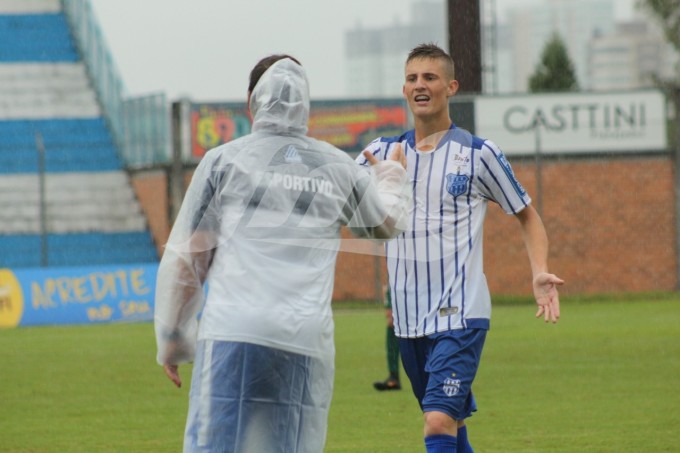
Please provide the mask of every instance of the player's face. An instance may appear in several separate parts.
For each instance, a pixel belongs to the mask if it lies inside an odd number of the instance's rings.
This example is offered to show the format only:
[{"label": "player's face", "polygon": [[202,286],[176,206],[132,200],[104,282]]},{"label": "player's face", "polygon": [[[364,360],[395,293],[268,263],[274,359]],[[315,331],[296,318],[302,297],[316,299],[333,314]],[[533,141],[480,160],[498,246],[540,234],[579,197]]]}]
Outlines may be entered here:
[{"label": "player's face", "polygon": [[403,88],[403,93],[414,116],[419,119],[444,117],[448,118],[448,98],[454,95],[458,88],[458,82],[454,79],[450,79],[445,70],[443,62],[437,59],[422,58],[412,60],[407,63],[405,70],[405,82]]}]

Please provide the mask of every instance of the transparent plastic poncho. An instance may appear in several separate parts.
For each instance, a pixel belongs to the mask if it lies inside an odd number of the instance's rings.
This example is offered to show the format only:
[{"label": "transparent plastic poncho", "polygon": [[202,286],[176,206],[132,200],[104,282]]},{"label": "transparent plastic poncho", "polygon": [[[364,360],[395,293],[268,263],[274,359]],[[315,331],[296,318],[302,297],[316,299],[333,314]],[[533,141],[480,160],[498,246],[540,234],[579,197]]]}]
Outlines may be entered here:
[{"label": "transparent plastic poncho", "polygon": [[[404,231],[410,196],[405,170],[396,161],[381,162],[368,169],[355,163],[348,155],[328,144],[306,136],[309,111],[308,85],[303,68],[287,58],[272,65],[263,75],[250,97],[250,110],[254,118],[252,134],[209,151],[196,169],[166,246],[158,271],[155,310],[155,326],[158,349],[157,360],[160,364],[178,364],[194,361],[198,342],[201,354],[194,369],[185,443],[186,451],[203,451],[208,447],[221,450],[228,444],[239,445],[239,451],[294,451],[281,445],[280,439],[295,439],[295,452],[320,452],[324,443],[334,375],[333,324],[331,306],[336,257],[340,246],[340,229],[346,225],[360,238],[389,239]],[[267,360],[264,370],[245,377],[246,388],[254,387],[255,393],[240,391],[229,398],[229,410],[210,411],[226,401],[211,390],[222,372],[237,369],[232,359],[205,358],[205,351],[232,345],[253,345],[264,348],[266,357],[276,357],[278,351],[303,359],[300,382],[299,360],[287,360],[276,366]],[[267,395],[273,386],[285,395],[304,382],[301,400],[263,397],[258,393],[262,385]],[[283,424],[278,414],[298,414]],[[263,378],[281,377],[280,382],[268,385]]]},{"label": "transparent plastic poncho", "polygon": [[340,228],[346,224],[357,237],[389,239],[404,230],[410,195],[404,169],[394,161],[382,162],[368,169],[358,165],[345,153],[328,144],[306,136],[310,102],[305,70],[288,58],[277,62],[265,72],[251,95],[250,108],[254,120],[251,134],[209,151],[201,161],[193,177],[172,230],[159,267],[155,308],[155,324],[159,363],[179,364],[193,361],[197,339],[249,342],[321,358],[333,356],[333,326],[330,306],[336,257],[340,242]]}]

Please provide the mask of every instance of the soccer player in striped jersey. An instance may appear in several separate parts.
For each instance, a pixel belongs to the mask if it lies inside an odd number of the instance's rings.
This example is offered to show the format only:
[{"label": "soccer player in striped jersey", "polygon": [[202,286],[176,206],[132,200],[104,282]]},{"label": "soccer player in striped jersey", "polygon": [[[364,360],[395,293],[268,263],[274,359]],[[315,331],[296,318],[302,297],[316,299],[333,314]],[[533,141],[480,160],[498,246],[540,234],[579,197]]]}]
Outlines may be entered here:
[{"label": "soccer player in striped jersey", "polygon": [[[557,287],[564,282],[548,270],[548,238],[540,216],[532,206],[530,197],[515,177],[509,163],[497,145],[456,127],[449,118],[448,99],[458,91],[453,59],[435,44],[422,44],[412,50],[406,61],[403,94],[413,115],[416,128],[396,137],[380,137],[369,144],[367,150],[378,160],[387,159],[398,148],[403,148],[407,161],[407,173],[411,182],[413,198],[410,214],[410,229],[387,243],[386,248],[389,282],[392,298],[395,333],[399,337],[402,362],[424,414],[424,440],[428,453],[449,452],[472,452],[464,421],[477,409],[471,387],[477,371],[486,333],[490,325],[491,304],[489,291],[483,271],[483,224],[488,202],[495,202],[507,213],[517,218],[529,257],[533,278],[532,286],[538,308],[536,315],[554,323],[560,317]],[[359,164],[369,165],[363,154],[356,159]]]}]

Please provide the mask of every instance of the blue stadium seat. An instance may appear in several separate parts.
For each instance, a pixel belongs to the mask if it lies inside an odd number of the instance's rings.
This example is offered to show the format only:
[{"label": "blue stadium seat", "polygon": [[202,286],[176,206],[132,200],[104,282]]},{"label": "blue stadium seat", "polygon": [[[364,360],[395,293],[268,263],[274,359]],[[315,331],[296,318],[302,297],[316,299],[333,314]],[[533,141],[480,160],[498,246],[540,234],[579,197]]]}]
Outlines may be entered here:
[{"label": "blue stadium seat", "polygon": [[50,14],[6,15],[0,15],[0,62],[74,62],[80,60],[73,42],[65,16],[61,13],[52,13]]},{"label": "blue stadium seat", "polygon": [[40,132],[45,149],[45,172],[56,172],[107,171],[123,169],[123,165],[118,156],[111,136],[105,122],[102,118],[86,119],[13,120],[0,121],[0,174],[17,173],[38,173],[38,159],[36,143],[36,132]]},{"label": "blue stadium seat", "polygon": [[0,250],[3,250],[0,254],[0,268],[25,267],[36,267],[41,265],[41,239],[39,235],[0,235]]},{"label": "blue stadium seat", "polygon": [[[159,261],[150,232],[125,232],[121,233],[93,233],[47,234],[47,264],[51,267],[65,267],[122,264],[153,263]],[[0,248],[3,252],[0,256],[0,268],[14,268],[37,267],[41,266],[41,237],[37,235],[0,235]]]},{"label": "blue stadium seat", "polygon": [[154,262],[158,260],[151,236],[148,232],[126,232],[122,233],[89,233],[54,235],[48,235],[49,266],[68,266],[114,264],[129,264]]}]

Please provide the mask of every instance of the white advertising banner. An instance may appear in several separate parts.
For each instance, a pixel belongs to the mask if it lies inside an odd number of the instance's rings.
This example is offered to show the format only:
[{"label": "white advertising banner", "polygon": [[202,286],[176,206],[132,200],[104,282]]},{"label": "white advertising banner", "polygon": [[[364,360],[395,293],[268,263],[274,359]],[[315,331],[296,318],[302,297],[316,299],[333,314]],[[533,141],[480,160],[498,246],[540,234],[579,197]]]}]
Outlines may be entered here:
[{"label": "white advertising banner", "polygon": [[492,97],[478,97],[475,101],[475,134],[494,142],[508,155],[534,154],[538,152],[544,154],[598,153],[605,152],[645,152],[666,150],[668,146],[666,128],[666,104],[664,96],[658,91],[646,90],[615,93],[581,93],[535,94]]}]

